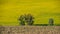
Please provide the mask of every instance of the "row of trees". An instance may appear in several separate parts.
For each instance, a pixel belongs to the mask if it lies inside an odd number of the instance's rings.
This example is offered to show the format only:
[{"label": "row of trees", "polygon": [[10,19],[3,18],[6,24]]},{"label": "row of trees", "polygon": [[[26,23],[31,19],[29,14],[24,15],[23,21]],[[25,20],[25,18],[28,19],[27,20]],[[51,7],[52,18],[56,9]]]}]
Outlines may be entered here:
[{"label": "row of trees", "polygon": [[[28,15],[25,14],[23,15],[22,15],[19,17],[20,25],[25,25],[25,23],[28,25],[33,25],[34,23],[34,17],[30,14],[26,14]],[[54,25],[54,21],[51,17],[49,20],[49,25]]]}]

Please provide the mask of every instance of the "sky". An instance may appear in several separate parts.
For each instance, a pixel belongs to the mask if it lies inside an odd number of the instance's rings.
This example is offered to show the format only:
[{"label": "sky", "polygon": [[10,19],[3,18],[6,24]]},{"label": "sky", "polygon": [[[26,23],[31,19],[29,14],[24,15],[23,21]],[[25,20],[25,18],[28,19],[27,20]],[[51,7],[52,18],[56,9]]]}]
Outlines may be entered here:
[{"label": "sky", "polygon": [[19,25],[19,21],[18,20],[20,15],[27,14],[32,14],[33,15],[35,19],[33,20],[35,21],[34,24],[48,24],[48,20],[51,18],[55,19],[54,20],[55,25],[56,24],[60,24],[59,21],[60,23],[60,0],[0,0],[0,25]]}]

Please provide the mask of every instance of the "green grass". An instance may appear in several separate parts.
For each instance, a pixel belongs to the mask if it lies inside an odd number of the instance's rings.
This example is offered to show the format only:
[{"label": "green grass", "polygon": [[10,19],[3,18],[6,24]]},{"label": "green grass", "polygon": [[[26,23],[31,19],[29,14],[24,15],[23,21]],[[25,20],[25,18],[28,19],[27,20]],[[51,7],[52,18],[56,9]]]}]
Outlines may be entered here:
[{"label": "green grass", "polygon": [[33,24],[33,26],[60,26],[60,24],[48,25],[50,24]]},{"label": "green grass", "polygon": [[48,24],[32,24],[35,26],[48,26]]}]

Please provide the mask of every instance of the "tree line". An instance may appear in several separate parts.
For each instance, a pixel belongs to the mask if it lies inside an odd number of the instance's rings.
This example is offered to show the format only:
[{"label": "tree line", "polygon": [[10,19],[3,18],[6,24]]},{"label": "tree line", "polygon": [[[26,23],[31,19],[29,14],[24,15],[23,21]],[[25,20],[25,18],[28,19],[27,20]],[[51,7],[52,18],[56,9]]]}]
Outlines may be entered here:
[{"label": "tree line", "polygon": [[[19,22],[20,20],[19,24],[22,25],[26,25],[27,24],[28,25],[33,25],[34,23],[34,17],[30,14],[23,14],[25,15],[21,15],[19,18]],[[49,21],[49,25],[54,25],[54,21],[53,18],[50,18]],[[25,24],[25,23],[26,23],[26,24]]]}]

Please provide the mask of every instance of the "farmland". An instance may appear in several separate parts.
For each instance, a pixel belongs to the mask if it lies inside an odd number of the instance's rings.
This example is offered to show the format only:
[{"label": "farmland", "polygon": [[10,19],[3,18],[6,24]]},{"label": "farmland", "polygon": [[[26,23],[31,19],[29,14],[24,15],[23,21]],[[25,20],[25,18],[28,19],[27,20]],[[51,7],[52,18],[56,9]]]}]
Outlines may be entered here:
[{"label": "farmland", "polygon": [[1,25],[5,26],[3,25],[8,26],[15,26],[19,25],[19,20],[18,20],[20,15],[28,14],[32,14],[33,15],[35,19],[34,20],[34,24],[48,24],[50,22],[48,22],[50,18],[53,18],[54,22],[54,24],[60,24],[60,0],[0,0],[0,25]]},{"label": "farmland", "polygon": [[0,26],[0,34],[60,34],[60,26]]}]

